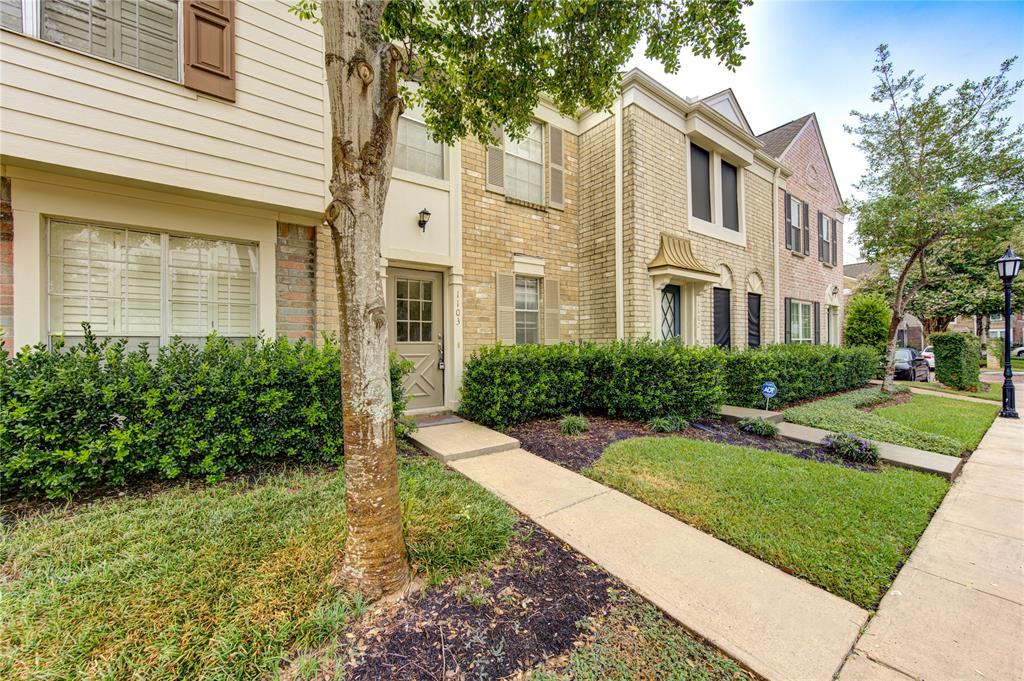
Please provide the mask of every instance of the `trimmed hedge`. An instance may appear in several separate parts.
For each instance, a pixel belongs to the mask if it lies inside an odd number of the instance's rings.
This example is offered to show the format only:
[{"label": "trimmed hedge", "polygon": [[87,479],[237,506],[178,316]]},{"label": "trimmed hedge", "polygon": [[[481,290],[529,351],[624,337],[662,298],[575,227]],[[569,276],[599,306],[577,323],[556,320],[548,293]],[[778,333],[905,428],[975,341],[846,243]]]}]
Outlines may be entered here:
[{"label": "trimmed hedge", "polygon": [[717,348],[694,348],[673,342],[618,341],[609,345],[574,344],[506,346],[498,345],[479,349],[467,363],[463,378],[459,415],[487,426],[504,428],[536,418],[556,417],[571,413],[590,413],[640,420],[667,415],[690,419],[713,412],[725,401],[724,374],[725,353]]},{"label": "trimmed hedge", "polygon": [[[144,347],[128,353],[123,340],[98,340],[86,329],[85,342],[72,347],[39,345],[22,349],[14,357],[0,351],[0,438],[5,456],[0,461],[0,483],[6,495],[37,495],[62,499],[93,485],[121,485],[138,478],[168,479],[183,476],[203,476],[212,481],[260,462],[284,457],[304,461],[342,459],[342,414],[340,394],[340,360],[337,346],[328,339],[320,349],[304,341],[252,339],[236,344],[212,335],[201,347],[176,340],[160,348],[154,360]],[[391,375],[396,419],[406,406],[400,380],[412,365],[392,358]]]},{"label": "trimmed hedge", "polygon": [[771,345],[760,348],[729,353],[726,360],[727,404],[763,409],[765,401],[760,391],[764,381],[773,381],[780,391],[771,401],[772,406],[779,407],[796,401],[863,386],[875,375],[880,357],[870,348],[864,346],[843,348],[826,345],[789,345]]},{"label": "trimmed hedge", "polygon": [[973,389],[980,381],[980,347],[978,339],[972,334],[957,332],[942,332],[931,334],[930,339],[935,355],[936,378],[944,385],[963,390]]}]

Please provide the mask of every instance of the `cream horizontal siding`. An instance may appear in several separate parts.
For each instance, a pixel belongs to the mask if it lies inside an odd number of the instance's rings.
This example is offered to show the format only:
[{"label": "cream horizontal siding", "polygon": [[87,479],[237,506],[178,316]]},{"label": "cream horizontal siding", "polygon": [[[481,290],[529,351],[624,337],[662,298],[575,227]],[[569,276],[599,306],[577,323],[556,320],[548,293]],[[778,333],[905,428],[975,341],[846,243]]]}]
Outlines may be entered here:
[{"label": "cream horizontal siding", "polygon": [[182,85],[8,31],[1,33],[0,70],[4,91],[0,101],[0,145],[7,163],[19,159],[94,172],[124,176],[136,180],[268,204],[289,212],[320,212],[325,204],[325,110],[320,27],[289,14],[288,4],[263,0],[240,0],[236,10],[236,102],[226,102],[191,91]]}]

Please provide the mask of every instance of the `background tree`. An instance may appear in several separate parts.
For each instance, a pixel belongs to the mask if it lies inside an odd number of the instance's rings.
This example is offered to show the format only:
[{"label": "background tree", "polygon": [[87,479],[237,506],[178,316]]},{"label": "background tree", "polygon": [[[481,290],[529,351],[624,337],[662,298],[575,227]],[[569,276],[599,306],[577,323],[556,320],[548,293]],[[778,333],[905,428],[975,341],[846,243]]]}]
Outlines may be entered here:
[{"label": "background tree", "polygon": [[347,523],[342,577],[356,590],[371,596],[399,589],[409,577],[400,514],[396,455],[387,367],[388,345],[384,297],[379,274],[381,225],[392,169],[398,119],[406,105],[420,105],[433,137],[447,144],[470,134],[493,144],[493,130],[501,127],[510,138],[523,137],[542,92],[566,115],[574,116],[581,108],[604,110],[614,101],[621,68],[641,40],[646,41],[645,54],[675,72],[684,47],[701,57],[714,57],[732,69],[740,63],[746,33],[738,15],[749,0],[301,0],[293,9],[301,17],[322,23],[331,116],[332,179],[325,221],[331,231],[339,295]]},{"label": "background tree", "polygon": [[1007,79],[1014,59],[1004,62],[997,73],[978,82],[967,80],[957,87],[942,84],[925,91],[923,78],[911,71],[903,75],[895,74],[887,45],[879,46],[874,71],[878,79],[870,100],[883,107],[876,113],[851,112],[859,124],[846,130],[860,136],[857,145],[864,153],[869,166],[857,187],[865,196],[850,203],[857,218],[856,238],[866,259],[894,268],[883,390],[892,391],[897,329],[912,302],[928,281],[928,263],[955,248],[968,249],[1005,243],[1011,227],[1020,223],[1024,209],[1024,126],[1012,127],[1006,113],[1023,83]]},{"label": "background tree", "polygon": [[872,292],[859,292],[851,298],[846,307],[844,327],[844,344],[851,347],[862,346],[870,347],[878,352],[880,356],[885,353],[889,322],[891,314],[888,299],[880,293]]}]

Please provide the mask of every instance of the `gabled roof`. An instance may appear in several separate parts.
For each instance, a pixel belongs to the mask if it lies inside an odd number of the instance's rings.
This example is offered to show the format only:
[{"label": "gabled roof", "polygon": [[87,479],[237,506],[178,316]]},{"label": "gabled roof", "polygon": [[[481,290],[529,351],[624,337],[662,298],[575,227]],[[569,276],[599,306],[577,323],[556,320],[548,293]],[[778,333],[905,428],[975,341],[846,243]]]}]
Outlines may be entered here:
[{"label": "gabled roof", "polygon": [[843,276],[855,279],[860,279],[873,274],[877,267],[877,263],[862,262],[843,265]]},{"label": "gabled roof", "polygon": [[811,113],[791,121],[759,135],[757,137],[764,145],[764,152],[776,158],[780,158],[788,148],[809,120],[815,115]]},{"label": "gabled roof", "polygon": [[731,88],[726,89],[702,99],[701,101],[717,111],[753,136],[753,132]]}]

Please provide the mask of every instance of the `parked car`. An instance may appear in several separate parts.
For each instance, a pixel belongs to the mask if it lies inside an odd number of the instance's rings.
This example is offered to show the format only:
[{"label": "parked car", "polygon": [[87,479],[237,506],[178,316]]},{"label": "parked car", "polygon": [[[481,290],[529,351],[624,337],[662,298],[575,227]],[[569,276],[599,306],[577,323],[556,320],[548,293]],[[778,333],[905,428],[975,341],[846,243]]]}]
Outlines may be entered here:
[{"label": "parked car", "polygon": [[921,354],[924,359],[925,359],[930,370],[934,371],[935,367],[935,359],[933,346],[926,346]]},{"label": "parked car", "polygon": [[1020,358],[1024,356],[1024,346],[1020,346],[1011,350],[1012,356]]},{"label": "parked car", "polygon": [[928,363],[918,350],[910,348],[897,348],[895,356],[895,372],[894,377],[898,380],[920,381],[927,382],[929,379],[930,368]]}]

